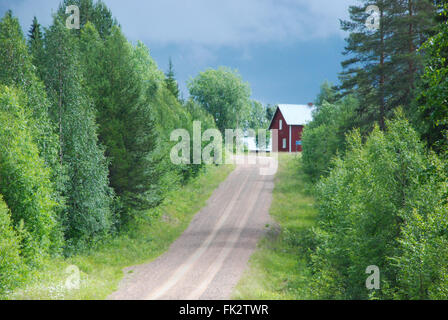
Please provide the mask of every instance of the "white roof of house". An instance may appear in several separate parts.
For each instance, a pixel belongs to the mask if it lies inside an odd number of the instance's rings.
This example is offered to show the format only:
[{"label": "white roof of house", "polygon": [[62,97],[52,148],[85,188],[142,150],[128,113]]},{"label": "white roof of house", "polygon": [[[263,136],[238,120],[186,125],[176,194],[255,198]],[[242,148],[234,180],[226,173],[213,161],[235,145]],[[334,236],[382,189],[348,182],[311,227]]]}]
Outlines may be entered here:
[{"label": "white roof of house", "polygon": [[278,107],[288,125],[304,125],[313,120],[313,116],[312,118],[313,107],[309,107],[308,105],[303,105],[283,104],[279,104]]}]

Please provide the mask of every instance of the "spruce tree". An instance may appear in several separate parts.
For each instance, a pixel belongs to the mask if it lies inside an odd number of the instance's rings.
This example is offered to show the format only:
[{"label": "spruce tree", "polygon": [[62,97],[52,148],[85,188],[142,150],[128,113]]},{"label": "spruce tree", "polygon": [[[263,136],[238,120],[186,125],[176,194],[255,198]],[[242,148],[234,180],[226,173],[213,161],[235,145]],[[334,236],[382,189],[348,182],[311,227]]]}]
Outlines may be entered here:
[{"label": "spruce tree", "polygon": [[171,93],[177,98],[175,99],[179,99],[179,87],[177,82],[175,78],[175,75],[173,66],[171,58],[169,60],[169,66],[168,71],[166,74],[166,78],[165,80],[166,86]]},{"label": "spruce tree", "polygon": [[64,192],[67,204],[67,208],[64,217],[65,234],[67,238],[77,244],[105,234],[109,231],[114,221],[111,210],[112,191],[109,187],[107,164],[103,149],[99,145],[97,135],[97,128],[93,108],[81,85],[83,80],[78,60],[78,55],[74,33],[67,29],[61,20],[55,17],[53,25],[47,30],[45,39],[46,57],[45,80],[51,102],[51,114],[53,121],[57,124],[60,138],[60,147],[59,158],[66,170],[68,179]]},{"label": "spruce tree", "polygon": [[158,189],[159,174],[156,170],[157,161],[154,157],[154,153],[157,143],[157,138],[151,111],[146,94],[146,86],[138,72],[137,60],[134,54],[134,49],[124,36],[119,27],[113,27],[111,35],[107,37],[103,45],[99,39],[98,35],[92,26],[87,25],[81,36],[81,47],[85,49],[90,48],[97,48],[90,50],[82,50],[83,61],[91,61],[86,64],[84,69],[86,84],[93,98],[99,125],[99,136],[101,141],[106,147],[106,154],[110,159],[110,181],[112,186],[124,205],[121,215],[123,224],[130,219],[130,209],[143,210],[151,207],[160,201]]},{"label": "spruce tree", "polygon": [[33,22],[30,28],[28,35],[28,45],[32,60],[33,65],[36,67],[36,71],[41,80],[42,78],[43,64],[44,58],[43,35],[41,30],[41,26],[38,22],[37,18],[34,16]]}]

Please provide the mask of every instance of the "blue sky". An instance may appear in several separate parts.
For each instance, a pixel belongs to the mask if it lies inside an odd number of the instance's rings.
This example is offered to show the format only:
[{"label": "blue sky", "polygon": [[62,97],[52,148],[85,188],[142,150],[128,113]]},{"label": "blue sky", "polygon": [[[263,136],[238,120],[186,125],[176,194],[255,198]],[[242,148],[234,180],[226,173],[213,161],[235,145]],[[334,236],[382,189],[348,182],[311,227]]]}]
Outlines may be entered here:
[{"label": "blue sky", "polygon": [[[187,96],[186,81],[209,67],[214,68],[222,65],[237,69],[251,86],[253,98],[264,103],[279,103],[302,104],[313,101],[319,90],[320,85],[325,79],[337,83],[337,75],[341,70],[340,63],[343,59],[342,53],[345,35],[339,28],[339,19],[348,17],[348,6],[357,2],[357,0],[166,0],[103,0],[120,23],[126,36],[133,42],[141,40],[149,47],[160,68],[166,70],[169,57],[172,58],[178,81],[183,92]],[[12,9],[14,14],[18,16],[25,31],[27,31],[34,15],[46,27],[51,21],[51,13],[57,10],[60,0],[0,0],[0,12],[2,16],[7,9]]]}]

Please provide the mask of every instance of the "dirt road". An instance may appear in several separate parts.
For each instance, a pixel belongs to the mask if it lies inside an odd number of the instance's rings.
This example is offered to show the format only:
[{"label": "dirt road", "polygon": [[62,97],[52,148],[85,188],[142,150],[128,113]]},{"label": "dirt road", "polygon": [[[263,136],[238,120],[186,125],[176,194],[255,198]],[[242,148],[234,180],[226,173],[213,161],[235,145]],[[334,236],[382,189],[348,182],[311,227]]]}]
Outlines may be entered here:
[{"label": "dirt road", "polygon": [[[175,241],[167,252],[152,262],[124,270],[127,275],[120,285],[119,290],[111,295],[109,299],[212,299],[216,300],[229,299],[233,288],[237,283],[247,265],[247,261],[255,248],[258,240],[266,230],[266,224],[270,223],[268,211],[270,206],[273,187],[273,175],[260,175],[260,164],[255,165],[246,163],[238,165],[225,181],[215,190],[207,204],[193,219],[186,231]],[[130,275],[129,270],[133,271]]]}]

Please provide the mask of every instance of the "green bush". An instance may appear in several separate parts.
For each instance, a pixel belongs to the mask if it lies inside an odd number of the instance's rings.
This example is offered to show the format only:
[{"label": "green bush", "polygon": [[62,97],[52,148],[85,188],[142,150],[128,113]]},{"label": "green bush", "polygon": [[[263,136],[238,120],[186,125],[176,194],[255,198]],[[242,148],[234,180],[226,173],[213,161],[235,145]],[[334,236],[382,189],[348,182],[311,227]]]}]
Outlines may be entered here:
[{"label": "green bush", "polygon": [[0,295],[12,288],[19,282],[23,263],[20,254],[20,239],[13,229],[10,217],[10,213],[1,195],[0,196]]},{"label": "green bush", "polygon": [[50,171],[39,156],[39,152],[32,135],[32,131],[28,126],[28,122],[23,109],[18,103],[19,95],[16,91],[7,87],[0,87],[0,192],[11,211],[13,223],[16,227],[23,221],[24,227],[29,236],[24,239],[25,243],[23,253],[26,258],[32,260],[37,260],[52,249],[57,250],[61,244],[61,236],[57,224],[54,209],[57,205],[53,199],[54,192],[50,178]]},{"label": "green bush", "polygon": [[313,115],[313,121],[306,126],[303,135],[303,170],[313,181],[317,181],[322,175],[328,174],[331,164],[331,160],[338,152],[343,153],[345,149],[345,134],[350,128],[351,121],[358,103],[355,98],[349,96],[333,104],[324,101],[318,108]]},{"label": "green bush", "polygon": [[346,156],[339,157],[333,162],[334,168],[327,178],[323,178],[317,188],[319,207],[319,222],[315,234],[318,244],[312,256],[314,273],[313,284],[315,295],[321,298],[354,299],[365,299],[373,296],[365,287],[366,268],[371,265],[379,266],[381,274],[381,290],[375,293],[376,298],[448,298],[447,272],[448,259],[447,240],[447,181],[442,165],[435,155],[428,154],[415,131],[404,118],[400,116],[395,120],[387,123],[388,129],[384,133],[376,127],[363,145],[359,132],[348,135]]}]

